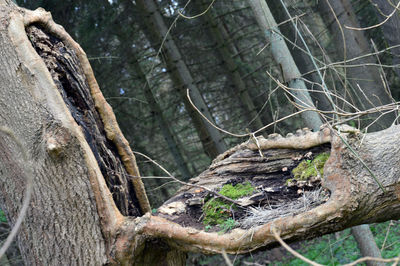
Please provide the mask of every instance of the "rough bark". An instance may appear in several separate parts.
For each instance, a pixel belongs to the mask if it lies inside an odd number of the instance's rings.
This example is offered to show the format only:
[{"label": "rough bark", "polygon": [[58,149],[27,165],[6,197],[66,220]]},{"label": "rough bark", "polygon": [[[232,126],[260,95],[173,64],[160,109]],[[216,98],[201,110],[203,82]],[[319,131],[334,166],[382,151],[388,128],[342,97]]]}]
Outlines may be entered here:
[{"label": "rough bark", "polygon": [[[87,161],[95,158],[85,158],[85,156],[73,156],[82,153],[89,146],[83,147],[79,144],[83,136],[78,131],[72,117],[65,114],[68,112],[62,98],[54,93],[56,89],[53,83],[48,82],[51,78],[48,72],[38,74],[38,67],[46,69],[43,63],[31,47],[21,47],[30,45],[25,33],[21,13],[4,5],[0,5],[1,18],[5,19],[1,26],[0,88],[1,124],[11,129],[30,154],[29,166],[21,160],[19,150],[14,141],[4,136],[0,138],[1,151],[0,156],[2,205],[12,225],[15,220],[23,194],[25,179],[25,167],[32,167],[35,179],[31,207],[19,235],[20,247],[25,263],[32,265],[67,263],[66,259],[70,258],[70,263],[92,263],[103,264],[106,260],[105,252],[106,244],[100,229],[100,220],[89,178],[90,172]],[[49,142],[55,138],[67,146],[58,157],[47,149]],[[28,49],[29,55],[20,54],[22,49]],[[52,104],[44,106],[46,99],[51,99]],[[80,213],[73,211],[72,207],[80,209]],[[32,56],[29,60],[25,56]],[[40,86],[47,82],[46,86]]]},{"label": "rough bark", "polygon": [[[22,160],[21,153],[13,139],[2,135],[0,139],[1,152],[0,156],[2,205],[11,224],[15,222],[23,193],[27,167],[33,172],[34,182],[30,209],[18,236],[19,244],[24,262],[29,265],[92,264],[99,265],[117,261],[129,261],[133,255],[131,248],[144,245],[142,239],[134,237],[127,238],[125,232],[136,230],[133,218],[123,217],[115,204],[125,202],[112,197],[105,178],[111,173],[101,172],[102,161],[112,158],[100,153],[96,153],[96,144],[90,138],[100,137],[108,140],[113,147],[114,157],[119,157],[128,175],[136,177],[125,181],[130,184],[136,203],[126,205],[137,217],[150,210],[133,155],[119,129],[111,109],[105,101],[99,90],[84,52],[80,48],[60,26],[54,24],[49,13],[41,9],[30,11],[18,8],[10,2],[1,2],[0,9],[2,20],[0,34],[1,50],[0,73],[1,77],[0,90],[1,125],[10,130],[23,145],[28,154],[28,163]],[[67,61],[71,68],[65,74],[72,75],[71,79],[64,80],[53,75],[57,70],[47,68],[45,62],[52,64],[45,58],[41,58],[33,47],[27,36],[25,29],[34,24],[43,28],[53,41],[57,40],[64,45],[53,51],[46,46],[40,46],[45,51],[57,57],[57,64],[63,65]],[[86,127],[95,127],[91,118],[83,115],[90,111],[88,98],[93,100],[102,129],[99,135]],[[79,97],[69,95],[63,98],[58,85],[62,85],[65,91],[76,92],[88,84],[90,89],[81,103]],[[124,189],[113,193],[125,196],[131,194]],[[137,241],[126,246],[126,240]]]},{"label": "rough bark", "polygon": [[[2,135],[0,139],[0,178],[1,204],[11,224],[15,222],[23,193],[27,167],[34,172],[33,194],[29,212],[18,238],[24,261],[29,265],[144,264],[175,265],[184,263],[185,251],[244,253],[261,247],[276,245],[276,241],[271,233],[275,230],[288,241],[313,237],[336,231],[359,224],[377,222],[400,218],[399,150],[400,126],[394,126],[383,131],[364,135],[353,129],[338,137],[336,131],[325,128],[318,132],[300,131],[284,138],[276,134],[267,138],[252,139],[224,153],[202,174],[163,207],[178,201],[187,209],[186,196],[201,193],[192,187],[201,184],[203,191],[217,190],[228,181],[238,183],[242,180],[276,182],[285,197],[276,200],[290,199],[294,195],[285,192],[288,168],[296,166],[301,159],[329,148],[331,142],[330,157],[325,166],[321,187],[328,192],[329,200],[321,202],[306,211],[280,217],[250,228],[237,228],[223,235],[178,223],[176,214],[170,217],[153,216],[146,212],[149,208],[134,158],[117,125],[111,109],[104,100],[98,87],[85,54],[63,29],[52,21],[50,14],[41,9],[30,11],[18,8],[9,1],[0,0],[0,54],[0,124],[10,129],[28,152],[28,163],[21,160],[21,152],[13,140]],[[78,118],[74,118],[56,85],[57,81],[46,66],[45,60],[39,56],[28,39],[24,28],[33,24],[38,25],[50,36],[58,39],[77,56],[76,73],[81,72],[90,89],[90,93],[104,129],[103,136],[114,144],[127,173],[135,178],[132,183],[137,202],[133,204],[141,216],[135,217],[123,216],[117,207],[111,193],[89,140],[85,135],[86,131]],[[381,190],[368,171],[345,145],[342,139],[346,139],[384,188],[385,192]],[[252,207],[243,201],[236,201],[243,209]],[[266,190],[264,196],[275,191]],[[249,198],[254,202],[261,199]],[[199,195],[205,197],[207,193]]]}]

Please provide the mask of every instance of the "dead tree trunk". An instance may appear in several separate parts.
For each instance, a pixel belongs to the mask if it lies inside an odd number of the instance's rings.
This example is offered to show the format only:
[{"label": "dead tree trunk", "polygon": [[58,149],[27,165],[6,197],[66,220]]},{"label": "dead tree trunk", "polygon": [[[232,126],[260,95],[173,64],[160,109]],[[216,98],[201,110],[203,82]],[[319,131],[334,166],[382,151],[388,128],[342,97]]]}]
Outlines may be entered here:
[{"label": "dead tree trunk", "polygon": [[[271,232],[276,231],[287,241],[309,238],[340,230],[359,224],[377,222],[400,218],[399,150],[400,128],[395,126],[383,131],[364,135],[356,130],[350,130],[339,138],[336,131],[326,128],[318,132],[300,131],[285,138],[275,134],[266,139],[250,140],[222,154],[210,167],[177,195],[164,204],[156,215],[152,215],[133,155],[117,124],[112,111],[100,92],[85,54],[63,29],[52,21],[50,14],[41,9],[31,11],[17,8],[10,0],[0,0],[0,55],[0,124],[3,133],[7,129],[15,138],[0,134],[0,176],[1,206],[11,224],[15,223],[24,189],[26,170],[30,169],[34,176],[33,194],[28,214],[18,236],[23,259],[27,265],[93,264],[100,265],[184,265],[185,251],[244,253],[262,247],[277,244]],[[200,218],[203,204],[219,191],[224,184],[235,185],[246,181],[254,186],[251,195],[233,200],[225,198],[232,208],[223,211],[238,214],[236,228],[218,234],[214,228],[207,232]],[[276,209],[265,218],[244,223],[245,214],[256,210],[255,217],[261,217],[262,211],[255,208],[267,200],[275,206],[295,204],[308,185],[317,196],[305,209]],[[323,170],[323,175],[300,181],[291,180],[292,170],[305,160],[316,160],[317,154],[331,152]],[[29,156],[24,162],[16,138]],[[358,156],[354,156],[347,145],[352,146]]]}]

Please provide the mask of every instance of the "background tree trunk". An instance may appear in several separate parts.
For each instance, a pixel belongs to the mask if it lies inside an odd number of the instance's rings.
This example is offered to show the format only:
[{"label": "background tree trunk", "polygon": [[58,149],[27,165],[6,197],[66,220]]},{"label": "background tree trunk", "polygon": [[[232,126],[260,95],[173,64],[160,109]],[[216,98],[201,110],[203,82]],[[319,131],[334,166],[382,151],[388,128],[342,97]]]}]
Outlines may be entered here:
[{"label": "background tree trunk", "polygon": [[[284,40],[280,35],[280,32],[276,22],[265,1],[259,0],[254,1],[252,0],[248,0],[249,3],[254,13],[258,23],[263,32],[266,39],[269,43],[272,54],[277,64],[281,67],[283,83],[288,83],[288,88],[292,88],[294,89],[289,91],[293,94],[294,100],[299,107],[299,109],[315,108],[304,81],[300,79],[301,75],[296,65]],[[302,117],[307,127],[311,128],[317,131],[322,123],[320,118],[317,112],[307,111],[301,114]]]},{"label": "background tree trunk", "polygon": [[[382,258],[381,253],[375,241],[369,226],[367,225],[358,225],[360,226],[353,227],[351,231],[354,238],[355,238],[361,253],[364,256],[368,256],[378,258]],[[372,261],[368,261],[365,263],[369,266],[381,266],[386,265],[384,262]]]},{"label": "background tree trunk", "polygon": [[[381,27],[383,33],[389,47],[397,45],[400,43],[400,15],[397,10]],[[398,1],[392,1],[394,5],[391,5],[390,1],[384,0],[373,0],[372,3],[376,5],[376,11],[377,15],[382,21],[386,19],[394,10],[396,5],[397,5]],[[393,63],[399,65],[400,63],[400,47],[397,47],[390,50],[393,55],[392,58]],[[394,70],[400,79],[400,68],[396,67]]]},{"label": "background tree trunk", "polygon": [[143,30],[148,37],[156,51],[163,41],[166,35],[167,36],[163,45],[163,49],[166,53],[166,61],[167,67],[170,72],[183,101],[186,109],[190,115],[202,142],[204,150],[211,158],[215,158],[219,154],[225,151],[227,147],[219,131],[203,119],[192,106],[188,100],[186,94],[186,90],[189,89],[192,100],[196,106],[210,121],[215,122],[202,96],[193,79],[188,67],[186,65],[181,54],[172,37],[169,35],[167,27],[153,0],[148,0],[144,1],[140,0],[136,3],[141,11],[140,13],[143,17]]},{"label": "background tree trunk", "polygon": [[[324,0],[319,2],[318,7],[321,16],[325,18],[325,22],[333,37],[336,49],[336,54],[340,56],[337,60],[342,60],[346,63],[347,60],[371,53],[369,42],[365,36],[363,31],[359,31],[346,28],[345,26],[349,26],[358,28],[360,27],[349,0],[337,1]],[[353,97],[353,102],[360,108],[364,110],[392,102],[390,93],[385,90],[377,67],[368,65],[376,62],[375,58],[368,56],[352,61],[349,65],[360,65],[356,67],[344,67],[347,88]],[[375,123],[369,129],[375,131],[390,126],[395,119],[395,115],[391,113],[383,116]],[[379,115],[371,115],[369,120],[363,123],[365,127]]]},{"label": "background tree trunk", "polygon": [[[204,24],[208,25],[208,30],[209,34],[215,42],[217,50],[223,64],[227,70],[233,86],[233,95],[238,98],[244,113],[247,118],[247,121],[253,123],[249,126],[254,130],[256,130],[264,126],[255,106],[254,102],[249,93],[245,83],[241,76],[239,71],[239,67],[234,60],[228,48],[228,39],[224,38],[224,34],[222,33],[224,30],[218,22],[212,15],[209,11],[201,17]],[[193,4],[196,6],[195,10],[199,13],[208,7],[203,3],[202,5],[200,1]]]}]

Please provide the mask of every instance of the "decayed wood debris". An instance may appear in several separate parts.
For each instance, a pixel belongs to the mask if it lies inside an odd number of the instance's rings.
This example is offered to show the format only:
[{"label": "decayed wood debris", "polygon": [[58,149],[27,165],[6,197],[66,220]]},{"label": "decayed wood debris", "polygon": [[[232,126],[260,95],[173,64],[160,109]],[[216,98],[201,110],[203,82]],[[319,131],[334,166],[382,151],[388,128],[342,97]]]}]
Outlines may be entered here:
[{"label": "decayed wood debris", "polygon": [[257,138],[257,142],[252,139],[233,148],[216,158],[208,169],[197,177],[190,180],[190,185],[183,187],[178,194],[169,200],[158,209],[157,215],[184,226],[213,231],[225,230],[224,225],[206,225],[205,220],[205,205],[207,201],[214,200],[220,197],[202,188],[206,188],[219,193],[224,185],[230,184],[234,187],[238,184],[250,184],[253,190],[250,194],[241,197],[231,202],[223,200],[231,206],[228,210],[215,209],[215,211],[224,211],[228,213],[230,221],[235,221],[228,229],[236,227],[247,228],[270,221],[274,219],[303,212],[328,200],[330,191],[321,188],[321,175],[317,174],[309,177],[304,180],[295,180],[292,172],[302,161],[312,162],[314,158],[320,154],[329,154],[330,149],[329,138],[330,140],[329,130],[325,128],[318,132],[312,132],[306,128],[296,132],[296,134],[289,134],[285,138],[277,134],[272,134],[265,138],[261,136]]}]

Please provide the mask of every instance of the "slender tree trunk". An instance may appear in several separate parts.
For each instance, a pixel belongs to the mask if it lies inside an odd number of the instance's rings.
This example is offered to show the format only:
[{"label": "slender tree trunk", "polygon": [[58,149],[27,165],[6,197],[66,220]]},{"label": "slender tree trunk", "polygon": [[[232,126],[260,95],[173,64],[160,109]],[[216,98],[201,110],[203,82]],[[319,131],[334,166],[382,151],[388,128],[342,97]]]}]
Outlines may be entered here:
[{"label": "slender tree trunk", "polygon": [[[225,142],[219,131],[203,119],[191,105],[186,96],[186,90],[189,89],[192,100],[196,106],[210,121],[215,122],[202,96],[193,79],[191,74],[180,53],[178,48],[170,34],[161,14],[158,10],[156,3],[152,0],[139,0],[135,2],[143,16],[142,27],[145,33],[155,50],[158,50],[159,45],[163,45],[163,51],[165,51],[166,63],[167,67],[171,73],[171,77],[177,87],[182,99],[198,133],[204,149],[208,156],[213,158],[227,149]],[[127,4],[132,6],[132,2]],[[165,43],[163,41],[165,37]]]},{"label": "slender tree trunk", "polygon": [[[269,42],[271,51],[275,61],[281,67],[283,74],[283,82],[287,82],[290,88],[294,89],[289,91],[293,94],[295,102],[300,106],[300,109],[305,108],[315,108],[304,81],[300,79],[301,75],[295,63],[285,42],[281,36],[276,22],[266,2],[261,0],[248,0],[249,3],[254,13],[258,23],[263,32],[267,42]],[[302,117],[307,126],[317,131],[322,124],[321,120],[317,112],[307,111],[302,113]]]},{"label": "slender tree trunk", "polygon": [[[368,256],[378,258],[382,258],[381,253],[375,241],[372,233],[370,229],[369,225],[358,225],[360,226],[353,227],[351,231],[363,256]],[[368,261],[365,263],[369,266],[383,266],[387,264],[383,262],[373,261]]]},{"label": "slender tree trunk", "polygon": [[168,147],[183,178],[186,180],[190,178],[191,174],[175,140],[174,135],[168,124],[166,119],[165,119],[160,107],[156,101],[152,91],[148,84],[147,84],[145,88],[145,95],[146,99],[151,106],[152,111],[158,122],[160,126],[161,131],[168,145]]},{"label": "slender tree trunk", "polygon": [[139,63],[139,62],[134,53],[132,46],[126,48],[125,51],[127,57],[129,61],[129,66],[133,69],[134,73],[138,76],[144,86],[144,91],[145,97],[148,103],[151,110],[152,114],[158,122],[161,132],[165,140],[179,170],[183,178],[187,180],[192,176],[188,168],[184,158],[179,149],[172,130],[165,117],[150,87],[150,84]]},{"label": "slender tree trunk", "polygon": [[[336,1],[324,0],[319,2],[318,7],[321,16],[325,18],[326,24],[332,35],[335,43],[336,53],[340,56],[339,60],[349,60],[370,53],[371,51],[369,43],[362,31],[348,29],[344,26],[360,27],[349,0]],[[373,66],[367,66],[371,63],[376,63],[376,61],[371,55],[351,62],[350,65],[359,65],[359,67],[353,67],[345,68],[346,76],[346,83],[351,90],[350,91],[357,106],[363,110],[386,104],[391,103],[390,92],[385,91],[384,86],[380,77],[378,68]],[[395,114],[391,113],[382,117],[374,124],[370,128],[370,130],[376,130],[386,128],[391,125],[395,118]],[[371,116],[366,125],[379,115]]]},{"label": "slender tree trunk", "polygon": [[[233,58],[237,57],[241,61],[245,62],[245,57],[239,50],[235,42],[235,40],[230,37],[227,27],[224,21],[224,17],[220,17],[215,21],[218,25],[218,29],[224,40],[228,40],[232,39],[233,40],[224,42],[229,46],[229,50],[233,52],[232,53]],[[271,114],[266,107],[260,114],[260,118],[264,125],[271,123],[273,119]],[[255,97],[253,96],[250,90],[249,94],[254,98],[254,103],[257,109],[261,109],[264,105],[268,97]],[[252,76],[245,78],[246,84],[248,88],[256,88],[257,83]],[[241,73],[242,75],[245,73]]]},{"label": "slender tree trunk", "polygon": [[[250,127],[255,130],[261,128],[263,125],[252,98],[248,92],[248,89],[239,72],[239,67],[236,63],[231,54],[228,48],[228,38],[224,37],[223,31],[225,31],[215,18],[212,15],[210,10],[204,14],[201,18],[203,22],[208,27],[209,34],[216,43],[216,47],[219,55],[229,74],[230,80],[232,81],[234,88],[234,94],[238,99],[240,103],[248,122],[253,121],[252,125]],[[204,3],[202,4],[195,2],[194,3],[198,12],[207,7]]]},{"label": "slender tree trunk", "polygon": [[[400,44],[400,15],[397,10],[384,24],[380,26],[385,38],[389,47],[394,46]],[[388,16],[392,14],[398,1],[392,1],[394,5],[390,5],[392,4],[387,0],[375,0],[371,1],[376,5],[376,12],[377,16],[381,19],[381,21],[385,20]],[[393,55],[392,58],[392,63],[400,66],[400,47],[397,47],[390,50]],[[396,67],[394,70],[400,79],[400,67]]]},{"label": "slender tree trunk", "polygon": [[[289,23],[285,23],[279,27],[281,33],[292,42],[296,44],[296,46],[288,43],[289,50],[290,50],[293,57],[294,61],[302,74],[310,72],[313,73],[302,77],[308,80],[317,84],[321,84],[321,77],[315,71],[315,67],[310,58],[304,51],[306,51],[303,41],[299,40],[299,35],[294,27],[298,27],[301,28],[301,25],[296,23],[296,26],[292,25],[294,24],[290,22]],[[308,88],[312,88],[311,89],[319,92],[315,93],[310,93],[312,98],[313,98],[317,109],[321,110],[330,111],[333,109],[331,104],[329,100],[324,94],[322,88],[319,86],[314,86],[306,84]],[[277,21],[278,24],[285,21],[289,21],[290,17],[288,15],[285,11],[280,0],[276,1],[269,1],[268,4]],[[300,48],[304,50],[302,52]],[[303,31],[299,29],[301,32]]]}]

